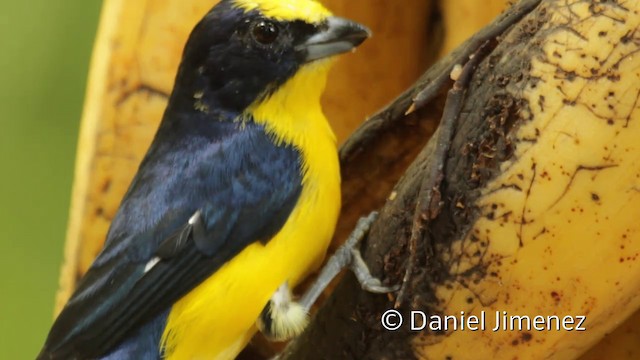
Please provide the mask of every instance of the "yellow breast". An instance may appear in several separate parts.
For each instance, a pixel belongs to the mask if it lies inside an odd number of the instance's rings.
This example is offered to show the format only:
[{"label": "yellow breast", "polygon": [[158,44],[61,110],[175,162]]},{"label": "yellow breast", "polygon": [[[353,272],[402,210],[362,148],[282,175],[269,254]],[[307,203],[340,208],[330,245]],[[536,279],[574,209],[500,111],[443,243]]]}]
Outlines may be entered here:
[{"label": "yellow breast", "polygon": [[334,231],[340,207],[340,175],[335,138],[321,111],[319,98],[324,86],[328,64],[318,63],[300,71],[267,100],[248,109],[256,122],[262,123],[277,143],[293,144],[301,151],[304,171],[303,188],[298,203],[283,227],[274,238],[265,244],[256,243],[246,248],[173,306],[162,338],[169,360],[197,359],[233,359],[247,343],[255,331],[255,322],[262,309],[279,286],[286,281],[293,286],[298,283],[311,271],[321,264]]}]

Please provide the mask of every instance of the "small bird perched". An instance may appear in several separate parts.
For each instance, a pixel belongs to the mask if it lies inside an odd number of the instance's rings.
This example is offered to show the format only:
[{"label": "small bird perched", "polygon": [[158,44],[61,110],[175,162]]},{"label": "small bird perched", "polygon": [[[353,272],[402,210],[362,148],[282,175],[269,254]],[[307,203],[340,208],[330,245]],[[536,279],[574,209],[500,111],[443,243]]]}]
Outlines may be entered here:
[{"label": "small bird perched", "polygon": [[53,325],[38,359],[233,359],[253,336],[257,319],[261,331],[278,340],[299,334],[306,322],[305,309],[291,301],[290,289],[321,264],[334,230],[340,207],[340,176],[335,137],[322,112],[320,102],[332,56],[354,49],[370,35],[362,25],[334,16],[315,0],[221,0],[196,26],[189,37],[164,116],[153,141],[114,218],[103,249]]}]

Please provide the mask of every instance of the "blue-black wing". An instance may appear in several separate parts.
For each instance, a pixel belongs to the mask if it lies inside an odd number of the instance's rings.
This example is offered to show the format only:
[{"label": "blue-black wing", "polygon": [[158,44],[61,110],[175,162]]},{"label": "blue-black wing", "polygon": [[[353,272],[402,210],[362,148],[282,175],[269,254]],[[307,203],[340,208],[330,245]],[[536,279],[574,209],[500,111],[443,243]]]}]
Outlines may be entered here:
[{"label": "blue-black wing", "polygon": [[267,242],[282,227],[298,200],[302,186],[301,161],[297,150],[289,146],[276,146],[261,126],[252,123],[214,122],[189,128],[177,125],[161,127],[113,221],[104,248],[80,283],[76,291],[54,324],[40,357],[44,359],[78,359],[95,358],[109,352],[130,333],[170,307],[177,300],[204,280],[248,245],[257,241]]}]

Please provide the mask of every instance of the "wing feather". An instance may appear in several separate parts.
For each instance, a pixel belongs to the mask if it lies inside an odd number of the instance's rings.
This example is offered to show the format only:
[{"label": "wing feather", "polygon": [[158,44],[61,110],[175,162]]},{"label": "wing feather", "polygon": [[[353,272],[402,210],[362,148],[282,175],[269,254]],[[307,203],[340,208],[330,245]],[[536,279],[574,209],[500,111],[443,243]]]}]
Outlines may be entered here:
[{"label": "wing feather", "polygon": [[[80,283],[78,288],[52,327],[41,357],[47,359],[94,358],[108,353],[129,334],[165,310],[250,244],[257,241],[268,241],[283,226],[299,197],[302,186],[301,163],[298,151],[292,147],[276,146],[260,126],[250,123],[243,125],[219,122],[193,136],[171,136],[160,131],[141,166],[113,221],[104,248]],[[189,221],[198,210],[201,214],[201,223],[194,224]],[[157,258],[158,263],[147,269],[149,261]],[[181,143],[171,142],[175,138],[182,138]]]}]

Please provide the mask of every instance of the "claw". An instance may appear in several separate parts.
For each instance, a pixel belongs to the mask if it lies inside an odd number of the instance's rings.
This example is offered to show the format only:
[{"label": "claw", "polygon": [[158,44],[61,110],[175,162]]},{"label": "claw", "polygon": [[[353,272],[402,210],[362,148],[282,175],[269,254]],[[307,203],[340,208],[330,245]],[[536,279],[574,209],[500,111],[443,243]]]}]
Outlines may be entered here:
[{"label": "claw", "polygon": [[367,234],[371,226],[378,216],[378,212],[372,212],[369,216],[361,218],[357,223],[356,227],[347,240],[328,261],[316,280],[301,299],[300,304],[308,311],[319,296],[340,271],[344,268],[348,266],[355,275],[363,290],[374,293],[382,294],[396,291],[400,286],[395,286],[389,287],[383,286],[380,280],[372,276],[368,267],[364,261],[360,252],[357,248],[357,246]]}]

